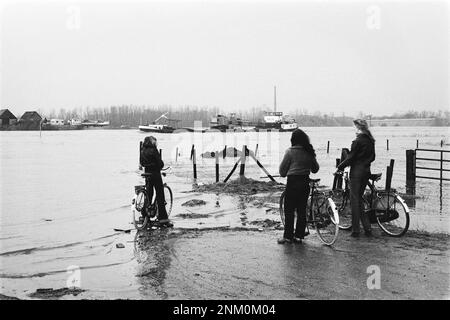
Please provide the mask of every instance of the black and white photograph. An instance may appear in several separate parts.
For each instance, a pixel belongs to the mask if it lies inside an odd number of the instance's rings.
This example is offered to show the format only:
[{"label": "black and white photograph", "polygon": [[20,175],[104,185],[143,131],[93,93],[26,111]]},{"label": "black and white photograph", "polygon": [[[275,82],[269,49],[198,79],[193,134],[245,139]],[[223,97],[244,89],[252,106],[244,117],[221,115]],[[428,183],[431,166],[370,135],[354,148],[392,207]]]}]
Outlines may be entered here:
[{"label": "black and white photograph", "polygon": [[309,300],[450,300],[450,2],[443,0],[424,1],[216,0],[110,0],[36,1],[8,0],[0,2],[0,300],[152,300],[169,319],[239,316],[276,316],[285,312],[279,302]]}]

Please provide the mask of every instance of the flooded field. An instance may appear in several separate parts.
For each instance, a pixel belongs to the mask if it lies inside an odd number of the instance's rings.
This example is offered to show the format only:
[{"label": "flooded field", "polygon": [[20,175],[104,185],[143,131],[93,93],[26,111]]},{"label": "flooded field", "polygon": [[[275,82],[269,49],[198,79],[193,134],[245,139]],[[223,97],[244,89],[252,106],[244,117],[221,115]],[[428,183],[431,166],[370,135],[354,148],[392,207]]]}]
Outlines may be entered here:
[{"label": "flooded field", "polygon": [[[119,292],[134,291],[135,280],[122,280],[120,273],[126,274],[135,267],[135,255],[131,249],[133,242],[129,235],[113,229],[132,229],[130,207],[135,185],[143,184],[138,167],[139,143],[147,134],[132,130],[83,130],[60,132],[34,132],[28,131],[0,132],[0,268],[1,289],[19,296],[37,288],[64,287],[71,271],[82,265],[84,274],[96,275],[89,278],[92,286],[99,285],[111,297],[108,287],[108,279],[114,278],[114,272],[119,273],[116,280],[111,282],[111,288],[121,288]],[[258,144],[257,158],[272,175],[278,175],[278,165],[286,149],[290,144],[290,133],[249,132],[245,133],[196,133],[156,134],[165,164],[171,167],[165,180],[174,191],[174,206],[172,216],[176,233],[186,229],[219,228],[278,229],[279,225],[277,203],[281,189],[271,190],[251,189],[244,193],[207,193],[194,190],[193,183],[201,186],[215,181],[215,159],[200,156],[205,152],[221,150],[226,146],[241,149],[245,143],[253,152]],[[405,151],[415,148],[418,139],[420,148],[440,149],[442,139],[446,150],[450,149],[449,128],[427,127],[406,128],[402,127],[375,127],[373,131],[376,141],[377,157],[371,172],[383,172],[383,178],[378,185],[384,188],[384,179],[390,159],[395,159],[392,186],[401,192],[405,192]],[[411,210],[411,230],[450,233],[450,183],[446,181],[441,188],[438,181],[417,179],[416,198],[407,200]],[[332,185],[335,160],[340,156],[341,148],[349,147],[354,135],[353,128],[305,128],[316,149],[320,170],[314,177],[322,179],[320,184],[328,188]],[[252,159],[248,159],[245,175],[256,180],[269,181]],[[220,180],[224,179],[238,158],[232,156],[220,159]],[[190,154],[193,143],[197,151],[198,180],[194,182]],[[182,204],[195,199],[204,201],[202,205],[190,206]],[[126,247],[123,251],[116,249],[116,244],[124,242]],[[438,176],[437,172],[423,172],[423,175]],[[238,178],[238,169],[230,179]],[[278,182],[284,183],[286,179],[276,178]],[[327,154],[327,141],[331,147]],[[389,138],[389,150],[385,149]],[[438,166],[434,162],[428,166]]]}]

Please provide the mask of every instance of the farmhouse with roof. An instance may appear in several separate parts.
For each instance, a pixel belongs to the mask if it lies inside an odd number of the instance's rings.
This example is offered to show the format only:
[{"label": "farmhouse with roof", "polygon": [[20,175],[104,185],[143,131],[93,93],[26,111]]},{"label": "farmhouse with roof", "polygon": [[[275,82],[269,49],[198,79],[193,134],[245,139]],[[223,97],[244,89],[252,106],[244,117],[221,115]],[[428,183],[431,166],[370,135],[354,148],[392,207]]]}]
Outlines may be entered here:
[{"label": "farmhouse with roof", "polygon": [[35,111],[26,111],[21,117],[18,122],[19,124],[19,129],[22,130],[38,130],[40,129],[41,121],[43,120],[41,116]]},{"label": "farmhouse with roof", "polygon": [[17,122],[17,119],[15,115],[11,113],[8,109],[1,109],[0,112],[0,128],[4,129],[8,128],[13,125]]}]

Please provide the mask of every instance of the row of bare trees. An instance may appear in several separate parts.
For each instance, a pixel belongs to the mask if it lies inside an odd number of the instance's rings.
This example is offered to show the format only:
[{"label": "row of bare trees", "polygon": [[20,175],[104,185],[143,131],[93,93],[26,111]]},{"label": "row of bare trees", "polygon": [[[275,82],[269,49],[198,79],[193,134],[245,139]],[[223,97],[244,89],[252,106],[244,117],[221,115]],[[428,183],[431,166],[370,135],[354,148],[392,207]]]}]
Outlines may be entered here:
[{"label": "row of bare trees", "polygon": [[[156,107],[129,105],[123,105],[104,108],[76,108],[71,110],[61,109],[57,112],[54,110],[46,115],[44,114],[47,118],[58,118],[66,120],[74,119],[110,121],[112,127],[126,126],[135,127],[152,122],[163,114],[168,112],[167,116],[171,119],[178,120],[177,126],[182,127],[192,127],[195,121],[202,121],[203,126],[209,126],[211,118],[219,114],[228,115],[231,111],[225,111],[215,107],[208,107],[186,106],[175,108],[168,105],[154,106]],[[299,109],[289,113],[297,122],[301,126],[351,126],[353,118],[344,114],[337,116],[333,114],[323,114],[317,111],[312,113],[307,110],[301,110]],[[450,125],[450,111],[411,111],[401,114],[394,114],[390,116],[378,117],[372,117],[372,119],[387,118],[436,118],[436,125]],[[255,123],[263,118],[265,109],[260,108],[253,108],[248,110],[235,112],[238,117]],[[360,112],[359,117],[369,117]]]}]

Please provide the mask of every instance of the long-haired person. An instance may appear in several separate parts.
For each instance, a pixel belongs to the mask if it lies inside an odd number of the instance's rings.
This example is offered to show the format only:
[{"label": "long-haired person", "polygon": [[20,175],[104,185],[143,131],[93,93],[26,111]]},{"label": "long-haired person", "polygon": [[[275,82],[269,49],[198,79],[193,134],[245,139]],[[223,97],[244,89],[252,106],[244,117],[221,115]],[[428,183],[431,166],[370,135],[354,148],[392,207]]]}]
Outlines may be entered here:
[{"label": "long-haired person", "polygon": [[356,139],[352,141],[351,149],[345,160],[338,165],[338,171],[342,171],[345,167],[350,166],[350,196],[352,216],[352,237],[358,237],[360,232],[360,219],[361,221],[366,235],[370,237],[372,235],[369,217],[362,211],[364,210],[362,197],[369,179],[371,163],[375,160],[375,140],[371,133],[365,120],[359,119],[353,121],[356,131]]},{"label": "long-haired person", "polygon": [[145,173],[151,173],[151,177],[146,179],[146,187],[149,199],[151,201],[153,194],[153,187],[156,191],[156,198],[158,209],[158,220],[161,226],[165,226],[172,227],[173,225],[168,218],[168,216],[165,205],[165,200],[163,183],[161,175],[161,170],[164,166],[164,163],[161,158],[157,146],[157,139],[152,136],[147,136],[144,140],[142,149],[140,155],[140,165],[145,168]]},{"label": "long-haired person", "polygon": [[[299,128],[292,132],[291,141],[291,146],[286,152],[278,170],[282,178],[287,176],[286,193],[284,206],[285,214],[285,226],[283,238],[278,239],[278,243],[281,244],[294,242],[301,243],[305,235],[306,221],[306,212],[307,200],[310,192],[309,181],[309,176],[310,172],[317,173],[319,169],[319,165],[316,159],[315,151],[307,134]],[[295,211],[297,211],[297,222],[294,230]]]}]

